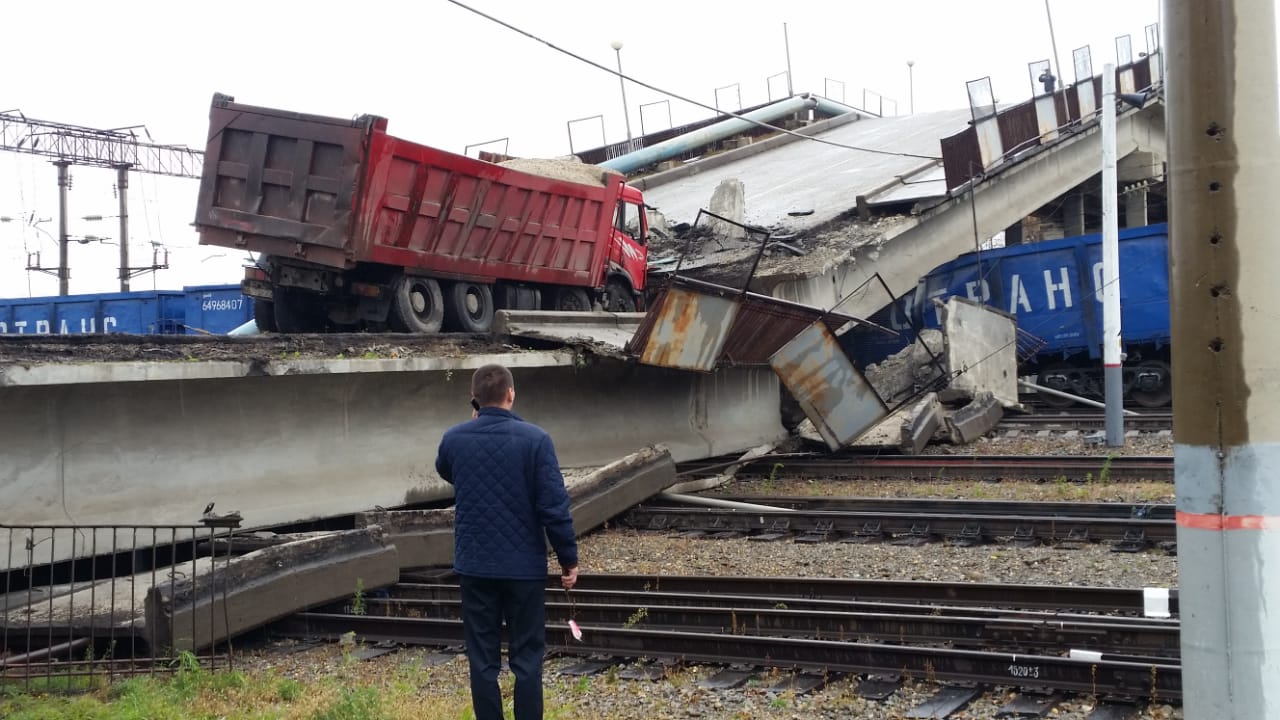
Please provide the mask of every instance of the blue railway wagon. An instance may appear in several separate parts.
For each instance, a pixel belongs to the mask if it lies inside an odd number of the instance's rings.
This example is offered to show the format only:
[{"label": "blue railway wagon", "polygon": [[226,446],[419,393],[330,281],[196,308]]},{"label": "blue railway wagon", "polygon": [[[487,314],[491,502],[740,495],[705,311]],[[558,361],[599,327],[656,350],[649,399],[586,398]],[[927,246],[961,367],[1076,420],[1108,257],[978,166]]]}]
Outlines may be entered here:
[{"label": "blue railway wagon", "polygon": [[[965,255],[938,267],[922,278],[917,288],[872,318],[902,333],[897,339],[857,332],[846,334],[846,347],[865,363],[876,362],[914,339],[911,320],[921,327],[939,327],[940,314],[931,301],[956,295],[985,303],[1015,316],[1021,329],[1037,337],[1044,344],[1026,361],[1023,372],[1036,373],[1043,384],[1087,397],[1102,396],[1101,354],[1102,298],[1101,236],[1095,234],[1009,247]],[[1152,407],[1166,405],[1171,401],[1169,370],[1168,225],[1161,224],[1120,231],[1122,334],[1126,356],[1126,396],[1139,404]]]},{"label": "blue railway wagon", "polygon": [[143,291],[126,293],[113,293],[27,298],[0,299],[0,334],[87,334],[110,333],[145,334],[178,334],[183,329],[184,295],[181,291]]},{"label": "blue railway wagon", "polygon": [[185,300],[185,325],[187,334],[225,334],[253,318],[254,307],[252,298],[243,295],[240,284],[228,285],[189,286],[184,288]]}]

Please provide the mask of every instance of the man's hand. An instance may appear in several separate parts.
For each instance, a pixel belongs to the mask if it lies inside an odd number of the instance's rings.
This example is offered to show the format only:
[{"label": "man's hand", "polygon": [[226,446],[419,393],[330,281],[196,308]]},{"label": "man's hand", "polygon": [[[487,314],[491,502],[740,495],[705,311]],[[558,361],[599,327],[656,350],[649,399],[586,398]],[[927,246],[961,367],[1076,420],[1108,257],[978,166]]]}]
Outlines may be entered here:
[{"label": "man's hand", "polygon": [[562,585],[565,589],[572,589],[576,584],[578,576],[578,568],[576,565],[567,569],[562,569],[561,579]]}]

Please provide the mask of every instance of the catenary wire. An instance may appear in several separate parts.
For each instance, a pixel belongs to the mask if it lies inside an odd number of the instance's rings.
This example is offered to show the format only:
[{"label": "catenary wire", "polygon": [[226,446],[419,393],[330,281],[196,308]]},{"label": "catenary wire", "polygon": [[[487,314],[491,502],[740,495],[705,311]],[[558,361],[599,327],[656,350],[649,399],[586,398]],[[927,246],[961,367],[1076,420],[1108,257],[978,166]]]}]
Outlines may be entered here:
[{"label": "catenary wire", "polygon": [[749,118],[740,114],[720,109],[636,79],[563,48],[553,43],[457,0],[447,0],[455,5],[535,41],[543,44],[554,50],[615,76],[664,95],[720,114],[724,114],[774,132],[784,133],[798,138],[848,150],[882,155],[917,158],[928,160],[941,161],[941,156],[935,156],[875,149],[850,145],[803,134]]}]

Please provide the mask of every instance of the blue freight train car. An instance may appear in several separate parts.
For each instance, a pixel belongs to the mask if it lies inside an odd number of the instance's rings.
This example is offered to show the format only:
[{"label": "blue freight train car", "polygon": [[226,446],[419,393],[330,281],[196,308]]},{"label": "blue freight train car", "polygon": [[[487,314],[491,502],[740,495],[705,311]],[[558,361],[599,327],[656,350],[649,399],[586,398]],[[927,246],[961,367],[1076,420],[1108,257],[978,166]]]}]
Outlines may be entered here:
[{"label": "blue freight train car", "polygon": [[148,291],[140,292],[92,294],[30,298],[0,299],[0,334],[85,334],[108,333],[151,334],[179,334],[183,329],[184,295],[181,291]]},{"label": "blue freight train car", "polygon": [[239,285],[188,286],[181,291],[147,291],[26,298],[0,299],[0,334],[93,334],[114,333],[139,334],[224,334],[252,318],[252,301],[241,293]]},{"label": "blue freight train car", "polygon": [[[876,362],[914,339],[911,327],[939,327],[941,315],[931,300],[959,296],[979,301],[1015,316],[1020,329],[1036,337],[1042,345],[1025,362],[1022,372],[1037,375],[1042,385],[1091,398],[1102,397],[1102,289],[1101,236],[1096,234],[1013,246],[965,255],[931,270],[914,290],[872,318],[903,334],[897,338],[854,331],[843,336],[846,348],[865,363]],[[1122,230],[1119,235],[1122,321],[1126,398],[1146,407],[1166,406],[1171,400],[1169,362],[1168,227],[1162,224]],[[1041,398],[1052,404],[1072,404],[1044,394]]]},{"label": "blue freight train car", "polygon": [[242,293],[240,285],[228,285],[189,286],[184,288],[185,300],[184,324],[188,334],[226,334],[253,318],[253,300]]}]

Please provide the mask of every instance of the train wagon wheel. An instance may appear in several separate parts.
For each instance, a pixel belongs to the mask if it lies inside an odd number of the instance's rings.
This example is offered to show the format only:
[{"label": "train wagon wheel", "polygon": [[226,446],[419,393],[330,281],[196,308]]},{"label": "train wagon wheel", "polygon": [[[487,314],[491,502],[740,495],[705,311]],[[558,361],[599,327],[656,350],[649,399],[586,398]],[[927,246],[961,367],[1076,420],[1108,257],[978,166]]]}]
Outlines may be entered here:
[{"label": "train wagon wheel", "polygon": [[491,330],[495,312],[494,300],[491,287],[482,283],[456,282],[449,285],[445,306],[448,321],[451,328],[462,332],[475,333],[487,333]]},{"label": "train wagon wheel", "polygon": [[399,332],[422,333],[436,333],[440,331],[444,318],[444,303],[440,286],[436,279],[403,275],[395,281],[389,319],[392,327]]},{"label": "train wagon wheel", "polygon": [[623,282],[614,279],[606,285],[606,297],[605,310],[611,312],[636,312],[636,304],[634,296]]},{"label": "train wagon wheel", "polygon": [[1139,389],[1136,383],[1131,387],[1130,396],[1135,403],[1146,408],[1161,408],[1169,406],[1172,401],[1171,371],[1167,363],[1157,360],[1150,360],[1139,363],[1135,370],[1140,373],[1145,369],[1158,372],[1164,380],[1158,388],[1147,390]]},{"label": "train wagon wheel", "polygon": [[[1077,405],[1076,401],[1069,398],[1065,398],[1060,396],[1042,392],[1037,392],[1037,397],[1039,401],[1052,408],[1067,408]],[[1055,373],[1063,373],[1070,374],[1075,371],[1071,365],[1063,363],[1059,363],[1046,366],[1040,371],[1037,384],[1048,386],[1040,379],[1046,376]]]},{"label": "train wagon wheel", "polygon": [[559,311],[575,311],[584,312],[592,310],[592,303],[586,291],[580,288],[558,288],[555,292],[552,310]]}]

